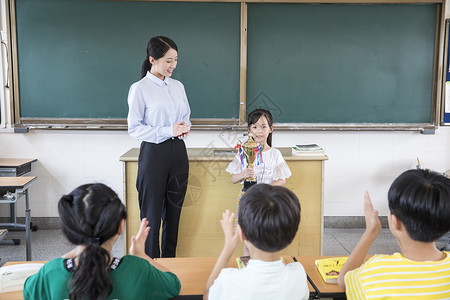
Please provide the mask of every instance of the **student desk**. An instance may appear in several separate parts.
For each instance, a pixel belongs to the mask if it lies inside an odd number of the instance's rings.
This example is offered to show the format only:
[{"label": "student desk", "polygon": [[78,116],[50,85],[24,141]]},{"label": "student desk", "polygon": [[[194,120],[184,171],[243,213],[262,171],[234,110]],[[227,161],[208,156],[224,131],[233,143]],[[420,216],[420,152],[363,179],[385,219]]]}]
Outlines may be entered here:
[{"label": "student desk", "polygon": [[[189,178],[186,196],[181,213],[179,228],[177,252],[177,257],[213,257],[219,254],[223,245],[223,233],[220,223],[223,212],[227,209],[235,213],[236,202],[241,188],[241,184],[231,184],[230,175],[226,170],[227,165],[233,160],[235,153],[232,148],[226,149],[210,147],[212,148],[188,148],[189,168]],[[292,173],[285,186],[294,192],[300,200],[301,208],[301,220],[298,232],[292,243],[280,253],[283,255],[322,255],[323,219],[323,173],[325,161],[329,159],[326,155],[306,156],[293,156],[290,148],[278,148],[286,161]],[[140,224],[140,217],[136,184],[139,149],[135,147],[124,154],[119,159],[124,162],[124,201],[126,205],[128,216],[126,222],[126,252],[130,246],[131,236],[138,232]],[[242,242],[232,256],[242,256],[243,245]]]},{"label": "student desk", "polygon": [[[33,162],[37,161],[37,159],[19,158],[0,158],[0,177],[18,177],[26,174],[31,171],[31,166]],[[16,209],[16,203],[10,203],[10,212],[11,222],[15,222],[13,219]],[[1,244],[16,244],[20,243],[20,240],[14,240],[10,241],[5,241]],[[7,229],[0,237],[0,242],[7,234]]]},{"label": "student desk", "polygon": [[31,171],[31,164],[36,161],[38,160],[36,159],[13,158],[0,158],[0,177],[16,177],[21,176]]},{"label": "student desk", "polygon": [[323,297],[328,298],[341,298],[345,299],[345,291],[338,286],[340,285],[334,284],[329,284],[324,282],[322,278],[315,265],[315,260],[317,259],[335,257],[337,256],[296,256],[296,258],[303,266],[310,279],[314,284],[316,288],[316,298],[314,299],[319,299]]},{"label": "student desk", "polygon": [[[31,261],[31,239],[30,235],[31,227],[31,211],[29,203],[28,189],[32,183],[36,180],[37,176],[25,176],[21,177],[0,177],[0,204],[4,203],[8,204],[12,204],[14,209],[11,214],[11,223],[0,223],[0,227],[6,227],[21,228],[26,231],[26,257],[27,261]],[[16,207],[16,203],[19,198],[25,194],[25,224],[17,223]],[[11,194],[9,197],[4,196],[8,190]]]},{"label": "student desk", "polygon": [[[205,258],[201,257],[191,257],[187,258],[158,258],[157,261],[179,277],[181,284],[181,290],[180,295],[174,298],[178,300],[191,299],[201,299],[205,288],[206,282],[217,260],[217,257],[209,257]],[[13,292],[0,294],[0,298],[6,300],[23,300],[22,291]],[[236,258],[233,257],[230,261],[229,267],[237,267]],[[283,256],[284,261],[287,263],[294,262],[290,256]],[[316,292],[312,286],[308,283],[310,295],[314,296]],[[21,263],[27,263],[25,262],[7,262],[5,266]],[[317,257],[308,257],[304,260],[313,259]],[[332,285],[331,289],[335,288],[338,285]],[[314,268],[311,272],[317,272]],[[315,264],[313,260],[311,264]]]}]

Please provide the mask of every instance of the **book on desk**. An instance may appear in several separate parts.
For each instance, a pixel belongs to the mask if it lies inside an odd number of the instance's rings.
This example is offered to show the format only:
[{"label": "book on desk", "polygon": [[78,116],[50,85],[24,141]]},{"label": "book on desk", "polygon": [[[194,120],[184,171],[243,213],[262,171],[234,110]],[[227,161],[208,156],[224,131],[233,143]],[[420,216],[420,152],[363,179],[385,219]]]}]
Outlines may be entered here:
[{"label": "book on desk", "polygon": [[347,261],[348,257],[334,257],[330,258],[316,259],[315,262],[316,267],[322,278],[326,283],[337,284],[337,280],[341,270],[346,261]]},{"label": "book on desk", "polygon": [[311,156],[321,156],[325,155],[324,153],[324,149],[316,144],[298,144],[292,147],[292,155],[297,156],[304,156],[302,155]]}]

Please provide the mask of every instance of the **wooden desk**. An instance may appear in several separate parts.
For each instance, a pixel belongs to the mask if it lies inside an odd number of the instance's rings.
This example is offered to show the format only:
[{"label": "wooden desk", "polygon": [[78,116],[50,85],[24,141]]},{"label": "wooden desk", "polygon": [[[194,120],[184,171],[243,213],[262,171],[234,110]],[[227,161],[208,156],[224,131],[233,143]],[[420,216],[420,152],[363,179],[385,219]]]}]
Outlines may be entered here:
[{"label": "wooden desk", "polygon": [[[223,245],[223,232],[219,221],[224,211],[228,209],[234,212],[238,195],[241,188],[241,184],[232,184],[230,180],[230,174],[226,172],[226,167],[234,157],[233,149],[217,149],[193,148],[187,149],[190,163],[189,182],[180,220],[177,253],[177,257],[216,257],[220,252]],[[322,251],[323,223],[323,176],[324,162],[329,158],[325,156],[292,156],[290,148],[278,148],[292,171],[292,175],[287,181],[286,187],[292,190],[299,198],[301,205],[301,222],[298,232],[291,245],[282,251],[282,255],[320,255]],[[130,246],[131,236],[139,231],[140,217],[136,184],[139,149],[133,148],[119,158],[124,164],[125,187],[124,196],[128,217],[126,223],[126,252]],[[233,256],[241,256],[243,251],[243,244],[234,252]]]},{"label": "wooden desk", "polygon": [[[161,258],[157,259],[158,263],[159,263],[167,268],[179,277],[181,284],[180,296],[175,298],[179,298],[202,299],[200,295],[203,295],[207,280],[217,260],[217,257],[191,257],[187,258]],[[0,298],[6,300],[19,300],[23,299],[22,291],[13,292],[0,294]],[[234,257],[230,260],[229,267],[237,268],[236,260]],[[294,262],[290,256],[284,256],[283,258],[286,263]],[[309,290],[311,294],[315,294],[315,291],[312,286],[308,283]],[[5,266],[21,263],[27,263],[25,262],[7,262]]]},{"label": "wooden desk", "polygon": [[38,160],[36,159],[14,158],[0,158],[0,177],[16,177],[21,176],[31,171],[31,164],[36,161]]},{"label": "wooden desk", "polygon": [[[26,230],[26,260],[29,261],[32,259],[31,254],[31,239],[30,235],[31,227],[31,211],[29,203],[28,189],[32,183],[36,180],[37,176],[24,176],[20,177],[0,177],[0,203],[13,204],[13,208],[11,212],[11,223],[0,223],[0,227],[5,227],[20,228]],[[16,201],[25,194],[25,224],[17,223]],[[12,192],[12,194],[10,198],[4,196],[7,191]],[[3,244],[5,241],[2,241]]]}]

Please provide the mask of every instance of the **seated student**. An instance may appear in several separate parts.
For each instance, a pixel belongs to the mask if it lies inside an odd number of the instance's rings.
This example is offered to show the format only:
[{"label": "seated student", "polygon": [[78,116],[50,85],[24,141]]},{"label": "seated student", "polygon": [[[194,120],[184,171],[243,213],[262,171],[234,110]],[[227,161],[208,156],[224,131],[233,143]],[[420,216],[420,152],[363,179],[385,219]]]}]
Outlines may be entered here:
[{"label": "seated student", "polygon": [[[301,264],[297,262],[285,265],[280,258],[280,251],[289,245],[295,236],[300,222],[300,204],[295,194],[286,188],[279,186],[273,186],[265,184],[259,184],[250,188],[244,195],[240,201],[238,224],[235,233],[233,228],[234,214],[227,210],[223,215],[221,223],[225,236],[225,245],[207,282],[203,298],[212,300],[221,299],[231,300],[236,299],[256,300],[273,299],[309,299],[309,293],[306,274]],[[238,245],[240,240],[244,240],[249,250],[250,258],[247,266],[243,269],[225,268],[228,264],[234,251]]]},{"label": "seated student", "polygon": [[103,184],[86,184],[75,189],[68,195],[63,196],[58,203],[58,209],[63,228],[63,232],[69,241],[78,246],[61,258],[54,259],[44,265],[37,274],[31,276],[25,281],[23,293],[25,299],[168,299],[179,294],[181,287],[179,279],[172,273],[145,254],[145,241],[149,231],[148,221],[143,218],[138,234],[132,237],[132,243],[130,250],[131,255],[126,255],[120,259],[111,257],[111,249],[123,230],[127,211],[115,192]]},{"label": "seated student", "polygon": [[450,253],[438,251],[434,242],[450,230],[450,179],[438,173],[428,170],[409,170],[400,175],[392,184],[388,193],[388,201],[390,212],[388,217],[389,227],[399,244],[401,251],[392,255],[375,255],[363,264],[366,255],[371,245],[381,230],[381,225],[378,215],[378,211],[374,210],[368,193],[366,191],[364,206],[366,225],[365,232],[342,269],[338,279],[338,284],[346,290],[347,299],[450,299]]}]

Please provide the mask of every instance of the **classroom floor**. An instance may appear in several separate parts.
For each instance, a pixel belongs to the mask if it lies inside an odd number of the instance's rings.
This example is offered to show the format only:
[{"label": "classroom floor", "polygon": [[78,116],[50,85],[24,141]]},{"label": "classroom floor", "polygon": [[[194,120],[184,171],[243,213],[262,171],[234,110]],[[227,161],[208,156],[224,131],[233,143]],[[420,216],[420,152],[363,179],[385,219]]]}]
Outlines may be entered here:
[{"label": "classroom floor", "polygon": [[[39,261],[46,261],[60,256],[74,248],[65,238],[60,229],[50,230],[39,230],[35,232],[31,232],[32,246],[32,260]],[[356,245],[365,229],[336,229],[324,228],[323,251],[323,255],[349,255],[351,251]],[[12,245],[0,245],[0,266],[9,261],[21,261],[26,260],[25,241],[25,231],[9,231],[6,239],[21,239],[21,244],[16,246]],[[388,229],[383,229],[369,250],[369,254],[388,254],[401,251],[394,237]],[[122,235],[114,246],[112,251],[113,256],[120,257],[124,255],[124,241]],[[444,247],[448,241],[449,237],[437,243],[438,248]]]},{"label": "classroom floor", "polygon": [[[31,233],[32,243],[32,260],[39,261],[46,261],[60,256],[72,249],[73,247],[65,238],[60,230],[39,230]],[[357,243],[363,232],[363,229],[328,229],[324,229],[323,251],[323,255],[348,255]],[[0,266],[9,261],[20,261],[25,260],[25,232],[21,231],[9,231],[7,238],[21,239],[21,244],[16,246],[10,245],[0,245]],[[371,248],[369,254],[388,253],[399,252],[400,250],[394,238],[388,229],[383,229]],[[122,235],[113,248],[113,255],[119,257],[124,255],[124,241]]]}]

